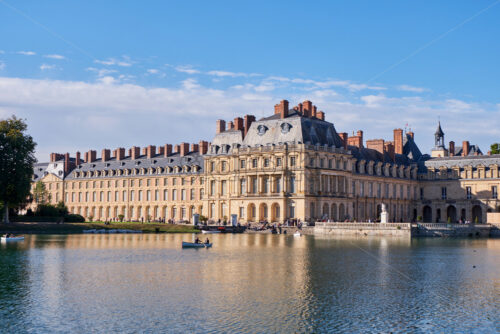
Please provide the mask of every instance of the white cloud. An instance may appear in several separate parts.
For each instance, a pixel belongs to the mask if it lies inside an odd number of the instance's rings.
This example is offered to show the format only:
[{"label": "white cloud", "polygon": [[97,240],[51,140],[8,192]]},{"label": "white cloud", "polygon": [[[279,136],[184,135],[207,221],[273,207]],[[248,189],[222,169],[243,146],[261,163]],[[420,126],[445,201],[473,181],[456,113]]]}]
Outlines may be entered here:
[{"label": "white cloud", "polygon": [[55,54],[51,54],[47,55],[44,55],[45,58],[49,58],[52,59],[61,60],[65,59],[65,57],[61,55]]},{"label": "white cloud", "polygon": [[6,65],[4,62],[0,61],[0,71],[5,69]]},{"label": "white cloud", "polygon": [[134,62],[131,61],[130,58],[124,56],[122,60],[114,58],[109,58],[105,60],[96,60],[93,62],[100,64],[110,66],[131,67]]},{"label": "white cloud", "polygon": [[[210,141],[213,137],[215,120],[220,118],[228,120],[247,114],[255,114],[258,118],[272,114],[274,105],[283,98],[281,91],[259,88],[270,84],[264,81],[258,84],[245,83],[234,85],[226,89],[212,89],[204,86],[192,78],[188,78],[175,87],[145,87],[129,82],[133,79],[123,74],[104,74],[95,82],[20,79],[0,77],[0,116],[15,114],[28,120],[29,130],[39,144],[37,156],[45,161],[51,151],[69,151],[122,147],[137,145],[176,143],[183,141],[196,142],[201,139]],[[473,103],[456,99],[426,99],[414,96],[390,97],[388,90],[381,94],[367,94],[362,96],[342,95],[339,91],[318,87],[309,91],[295,87],[286,94],[291,106],[307,98],[326,113],[326,119],[334,123],[338,132],[350,132],[360,129],[364,130],[366,138],[384,138],[392,141],[392,130],[409,123],[415,132],[416,140],[423,152],[430,152],[438,114],[448,139],[458,142],[469,140],[483,149],[500,136],[500,105]],[[101,70],[93,67],[87,70],[97,73]],[[60,138],[72,138],[72,140],[61,142]],[[307,82],[305,89],[313,85]],[[271,83],[285,82],[276,80]]]},{"label": "white cloud", "polygon": [[409,85],[404,85],[404,84],[396,87],[396,89],[400,90],[401,91],[413,92],[417,93],[421,93],[427,91],[428,91],[428,89],[420,87],[411,86]]},{"label": "white cloud", "polygon": [[158,69],[149,69],[148,68],[147,73],[152,74],[158,74],[159,70],[158,72]]},{"label": "white cloud", "polygon": [[27,56],[31,56],[36,55],[36,53],[32,51],[18,51],[17,54],[25,55]]},{"label": "white cloud", "polygon": [[40,66],[40,70],[45,71],[43,70],[48,70],[55,69],[56,67],[55,65],[51,64],[43,64]]},{"label": "white cloud", "polygon": [[86,70],[91,72],[95,72],[99,78],[102,77],[106,76],[113,73],[117,73],[118,72],[117,70],[101,68],[101,69],[96,68],[92,67],[88,67]]},{"label": "white cloud", "polygon": [[200,71],[195,69],[188,65],[184,65],[186,66],[178,66],[174,67],[175,70],[182,73],[193,74],[199,74],[200,72]]},{"label": "white cloud", "polygon": [[216,70],[206,72],[207,76],[208,75],[220,77],[230,77],[234,78],[239,77],[253,77],[260,76],[260,74],[254,73],[233,72],[228,71]]}]

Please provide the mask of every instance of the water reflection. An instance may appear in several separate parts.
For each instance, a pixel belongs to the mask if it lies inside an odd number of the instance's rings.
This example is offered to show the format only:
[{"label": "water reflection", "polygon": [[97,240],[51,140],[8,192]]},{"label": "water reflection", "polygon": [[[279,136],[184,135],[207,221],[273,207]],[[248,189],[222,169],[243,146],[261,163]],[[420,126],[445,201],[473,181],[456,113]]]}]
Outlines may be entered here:
[{"label": "water reflection", "polygon": [[462,240],[347,237],[343,238],[252,234],[236,235],[209,235],[214,244],[212,249],[181,249],[181,241],[194,238],[189,234],[145,234],[141,235],[108,235],[30,236],[21,244],[0,245],[0,266],[12,269],[0,272],[1,319],[16,331],[51,332],[208,332],[323,332],[328,331],[367,332],[411,331],[498,330],[499,282],[498,257],[500,253],[500,240]]}]

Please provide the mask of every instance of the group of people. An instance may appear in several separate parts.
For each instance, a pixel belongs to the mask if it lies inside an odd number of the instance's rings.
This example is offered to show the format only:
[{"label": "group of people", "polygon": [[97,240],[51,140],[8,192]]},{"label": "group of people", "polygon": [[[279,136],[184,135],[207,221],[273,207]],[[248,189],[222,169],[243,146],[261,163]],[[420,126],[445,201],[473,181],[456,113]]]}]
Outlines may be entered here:
[{"label": "group of people", "polygon": [[[196,236],[195,242],[196,244],[200,244],[202,243],[201,239],[200,239],[197,237]],[[207,237],[204,243],[206,244],[209,244],[210,242],[208,238]]]}]

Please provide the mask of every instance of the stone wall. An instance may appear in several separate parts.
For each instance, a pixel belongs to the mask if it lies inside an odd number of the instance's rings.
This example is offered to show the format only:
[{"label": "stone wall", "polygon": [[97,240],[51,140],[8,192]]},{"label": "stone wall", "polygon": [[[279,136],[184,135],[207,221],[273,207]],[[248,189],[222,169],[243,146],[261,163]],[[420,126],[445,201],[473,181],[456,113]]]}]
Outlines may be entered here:
[{"label": "stone wall", "polygon": [[385,224],[373,223],[321,223],[317,222],[314,231],[315,234],[344,235],[353,235],[376,236],[411,237],[411,223],[389,223]]}]

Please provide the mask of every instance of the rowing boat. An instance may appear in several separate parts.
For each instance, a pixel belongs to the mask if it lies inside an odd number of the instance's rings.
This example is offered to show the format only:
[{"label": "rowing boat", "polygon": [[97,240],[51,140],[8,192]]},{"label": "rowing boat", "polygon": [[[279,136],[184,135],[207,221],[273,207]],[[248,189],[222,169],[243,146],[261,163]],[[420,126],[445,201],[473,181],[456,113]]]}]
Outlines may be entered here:
[{"label": "rowing boat", "polygon": [[7,237],[2,236],[1,239],[2,242],[13,241],[21,241],[25,239],[24,236]]},{"label": "rowing boat", "polygon": [[212,243],[200,243],[184,242],[183,240],[182,244],[182,248],[204,248],[202,247],[208,248],[212,246]]},{"label": "rowing boat", "polygon": [[205,234],[210,234],[221,233],[221,231],[217,230],[202,230],[202,233]]}]

